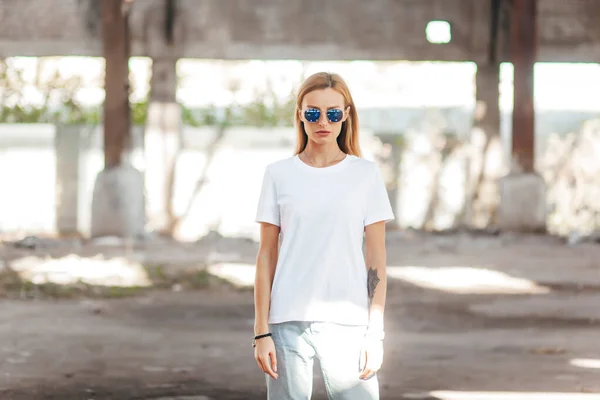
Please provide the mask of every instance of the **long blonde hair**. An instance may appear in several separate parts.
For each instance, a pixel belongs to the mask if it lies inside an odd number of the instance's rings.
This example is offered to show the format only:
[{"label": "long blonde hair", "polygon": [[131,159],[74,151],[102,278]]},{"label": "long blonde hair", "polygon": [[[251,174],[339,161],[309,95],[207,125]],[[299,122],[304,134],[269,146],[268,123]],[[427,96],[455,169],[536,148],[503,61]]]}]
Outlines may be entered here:
[{"label": "long blonde hair", "polygon": [[342,94],[345,100],[344,108],[350,107],[348,118],[342,123],[341,132],[337,138],[337,142],[340,148],[344,153],[360,157],[361,153],[359,141],[359,130],[358,115],[351,94],[347,85],[343,79],[336,73],[319,72],[312,75],[305,80],[299,89],[296,102],[295,123],[297,135],[296,146],[294,156],[300,153],[305,149],[308,142],[308,136],[304,128],[304,123],[300,118],[299,112],[305,95],[315,90],[319,90],[331,88]]}]

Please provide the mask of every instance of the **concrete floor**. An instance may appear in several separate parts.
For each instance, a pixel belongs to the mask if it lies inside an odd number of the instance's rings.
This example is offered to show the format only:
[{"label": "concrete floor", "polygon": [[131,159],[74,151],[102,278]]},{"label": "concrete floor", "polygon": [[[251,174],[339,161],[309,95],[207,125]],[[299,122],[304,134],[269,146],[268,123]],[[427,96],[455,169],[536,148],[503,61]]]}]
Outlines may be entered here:
[{"label": "concrete floor", "polygon": [[[600,399],[600,246],[585,243],[571,248],[555,238],[505,235],[499,237],[460,235],[435,236],[404,232],[388,235],[388,262],[390,269],[386,315],[387,331],[385,361],[379,376],[382,399],[494,400],[563,399]],[[175,399],[196,400],[217,399],[265,399],[264,378],[255,363],[250,342],[253,319],[252,292],[219,285],[201,290],[157,290],[138,296],[116,299],[25,300],[6,298],[0,302],[0,396],[1,400],[76,399]],[[251,263],[256,251],[255,242],[223,240],[189,245],[164,243],[129,253],[130,258],[159,260],[171,268],[207,260]],[[37,251],[14,250],[5,245],[1,253],[7,262]],[[314,399],[326,399],[322,378],[316,373]],[[85,256],[100,251],[87,244],[75,251]],[[59,253],[74,249],[44,250],[57,258]],[[119,250],[101,249],[106,255]]]}]

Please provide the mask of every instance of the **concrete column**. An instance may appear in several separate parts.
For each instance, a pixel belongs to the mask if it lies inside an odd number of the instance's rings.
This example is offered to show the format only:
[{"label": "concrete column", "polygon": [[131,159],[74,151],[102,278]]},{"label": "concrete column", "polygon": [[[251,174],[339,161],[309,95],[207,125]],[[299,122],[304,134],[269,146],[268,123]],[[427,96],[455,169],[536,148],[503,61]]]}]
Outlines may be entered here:
[{"label": "concrete column", "polygon": [[55,140],[55,151],[58,156],[56,159],[56,224],[56,228],[59,235],[76,235],[78,231],[79,189],[80,175],[80,142],[81,134],[79,129],[73,128],[70,129],[62,125],[57,126]]},{"label": "concrete column", "polygon": [[498,180],[505,172],[503,167],[502,146],[500,138],[500,118],[499,99],[500,67],[499,63],[495,61],[483,63],[478,63],[476,77],[476,102],[474,114],[473,127],[471,134],[471,153],[469,167],[469,203],[467,207],[467,224],[477,228],[484,228],[496,224],[496,213],[499,202]]},{"label": "concrete column", "polygon": [[145,131],[145,154],[146,158],[145,177],[147,200],[148,228],[153,231],[170,234],[176,217],[172,205],[175,169],[177,158],[181,143],[181,112],[180,107],[176,100],[175,93],[177,85],[176,66],[176,59],[153,59],[150,100]]},{"label": "concrete column", "polygon": [[122,157],[130,134],[129,81],[129,69],[128,65],[129,59],[130,38],[128,26],[128,14],[124,12],[121,0],[107,0],[102,2],[102,28],[103,54],[105,58],[105,97],[103,110],[105,169],[109,169],[121,165]]},{"label": "concrete column", "polygon": [[130,239],[144,237],[145,231],[143,175],[124,158],[126,149],[131,145],[128,68],[130,41],[128,15],[130,5],[119,0],[102,1],[102,31],[104,53],[106,64],[104,114],[104,144],[105,168],[97,176],[93,192],[90,235],[94,237],[113,236]]},{"label": "concrete column", "polygon": [[172,235],[176,226],[177,218],[173,205],[175,168],[181,144],[181,110],[176,98],[176,91],[178,82],[176,67],[183,40],[183,20],[179,18],[179,11],[174,1],[166,1],[149,10],[148,17],[146,50],[153,60],[149,105],[145,130],[145,166],[146,206],[148,218],[148,229],[155,232]]},{"label": "concrete column", "polygon": [[374,156],[382,169],[382,175],[387,189],[387,193],[396,219],[386,224],[386,228],[391,230],[399,228],[401,224],[401,209],[399,205],[400,196],[399,193],[400,171],[400,165],[403,151],[402,138],[399,134],[378,134],[377,137],[381,140],[382,148],[380,152]]},{"label": "concrete column", "polygon": [[537,9],[537,0],[513,0],[512,7],[510,41],[510,57],[514,67],[514,105],[512,123],[511,169],[510,174],[503,178],[500,185],[501,203],[499,218],[500,229],[531,232],[545,232],[546,218],[546,192],[545,183],[541,177],[535,173],[535,121],[534,98],[534,65],[536,60],[538,44]]},{"label": "concrete column", "polygon": [[535,131],[534,86],[534,69],[537,53],[537,0],[518,0],[513,2],[513,12],[511,30],[511,58],[514,68],[514,102],[512,120],[512,169],[519,172],[530,173],[534,172],[535,151],[534,153]]},{"label": "concrete column", "polygon": [[476,82],[476,109],[474,126],[482,130],[488,138],[496,138],[499,136],[500,128],[499,91],[500,79],[500,65],[496,62],[491,63],[481,63],[477,65]]}]

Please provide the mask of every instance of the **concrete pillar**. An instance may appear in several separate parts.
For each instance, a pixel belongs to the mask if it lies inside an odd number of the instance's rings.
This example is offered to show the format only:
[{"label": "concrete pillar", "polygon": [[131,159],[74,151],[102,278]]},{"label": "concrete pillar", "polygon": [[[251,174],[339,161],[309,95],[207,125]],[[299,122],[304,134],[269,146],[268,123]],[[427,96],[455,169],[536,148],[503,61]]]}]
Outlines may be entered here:
[{"label": "concrete pillar", "polygon": [[81,136],[80,129],[76,128],[69,128],[62,125],[57,127],[55,139],[56,163],[56,228],[59,235],[64,236],[74,235],[78,234],[79,186],[80,178],[80,148]]},{"label": "concrete pillar", "polygon": [[118,0],[109,0],[102,2],[102,22],[103,50],[106,61],[104,115],[104,144],[105,168],[97,175],[93,192],[90,237],[113,236],[130,239],[143,236],[145,232],[144,197],[143,177],[140,171],[134,168],[126,158],[126,149],[131,145],[128,68],[130,43],[128,15],[129,5]]},{"label": "concrete pillar", "polygon": [[145,154],[146,158],[145,179],[147,198],[148,228],[152,231],[170,234],[176,217],[172,205],[175,169],[181,142],[181,111],[175,97],[175,91],[177,86],[176,65],[176,59],[153,59],[150,100],[145,131]]},{"label": "concrete pillar", "polygon": [[181,144],[181,109],[176,99],[177,79],[176,65],[181,50],[183,22],[178,18],[178,10],[174,1],[167,1],[151,9],[148,14],[147,50],[153,61],[149,105],[145,130],[145,166],[146,206],[148,218],[148,230],[169,235],[173,234],[177,217],[173,206],[175,168]]},{"label": "concrete pillar", "polygon": [[514,68],[514,102],[512,120],[512,170],[525,173],[530,173],[534,172],[535,151],[534,153],[535,131],[534,89],[534,68],[537,52],[537,12],[536,8],[537,0],[518,0],[513,2],[513,12],[511,30],[511,58]]},{"label": "concrete pillar", "polygon": [[488,138],[498,138],[500,131],[499,87],[500,83],[500,66],[498,62],[490,62],[488,63],[480,63],[477,65],[476,80],[476,111],[474,121],[474,126],[482,130]]},{"label": "concrete pillar", "polygon": [[121,0],[107,0],[102,3],[102,28],[103,54],[105,58],[105,97],[103,109],[105,169],[108,169],[120,165],[123,153],[128,141],[130,133],[129,80],[129,69],[128,65],[130,53],[130,38],[128,26],[128,14],[124,12]]},{"label": "concrete pillar", "polygon": [[400,167],[403,150],[404,150],[402,138],[400,134],[376,134],[377,138],[381,140],[382,146],[381,151],[375,155],[376,161],[380,166],[385,184],[386,184],[387,192],[396,219],[386,224],[386,228],[392,230],[399,228],[401,224],[401,211],[399,203],[400,199],[399,191],[400,177]]},{"label": "concrete pillar", "polygon": [[467,224],[477,228],[484,228],[496,224],[496,213],[499,201],[498,179],[505,173],[503,165],[502,148],[500,137],[500,117],[499,100],[500,66],[496,61],[478,63],[476,75],[476,103],[474,113],[473,128],[471,132],[471,152],[470,157],[468,179],[469,184],[467,212]]},{"label": "concrete pillar", "polygon": [[537,0],[513,0],[512,7],[510,41],[510,57],[514,67],[514,105],[512,123],[511,172],[500,181],[501,204],[499,212],[499,225],[501,229],[528,232],[545,232],[546,220],[546,191],[544,179],[535,172],[535,128],[534,91],[534,65],[536,60],[538,44],[537,7]]},{"label": "concrete pillar", "polygon": [[142,239],[145,235],[144,192],[142,173],[128,163],[121,163],[121,165],[105,170],[98,174],[94,187],[92,205],[91,238],[113,236],[130,239]]}]

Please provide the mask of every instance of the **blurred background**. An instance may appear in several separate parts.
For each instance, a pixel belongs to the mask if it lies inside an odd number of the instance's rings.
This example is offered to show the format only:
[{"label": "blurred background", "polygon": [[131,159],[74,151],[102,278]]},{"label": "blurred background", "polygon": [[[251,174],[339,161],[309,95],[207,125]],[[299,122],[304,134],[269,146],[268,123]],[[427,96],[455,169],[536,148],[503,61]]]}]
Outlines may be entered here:
[{"label": "blurred background", "polygon": [[[600,180],[600,31],[597,26],[600,2],[593,0],[344,0],[0,0],[0,351],[0,399],[251,399],[265,398],[264,382],[249,346],[253,320],[252,289],[259,228],[254,219],[265,166],[293,154],[295,136],[293,122],[296,90],[304,79],[318,70],[338,73],[348,82],[358,109],[363,156],[380,164],[397,219],[388,224],[389,287],[387,357],[380,377],[383,399],[600,399],[600,341],[594,338],[600,326]],[[324,385],[317,375],[315,398],[324,398]]]}]

